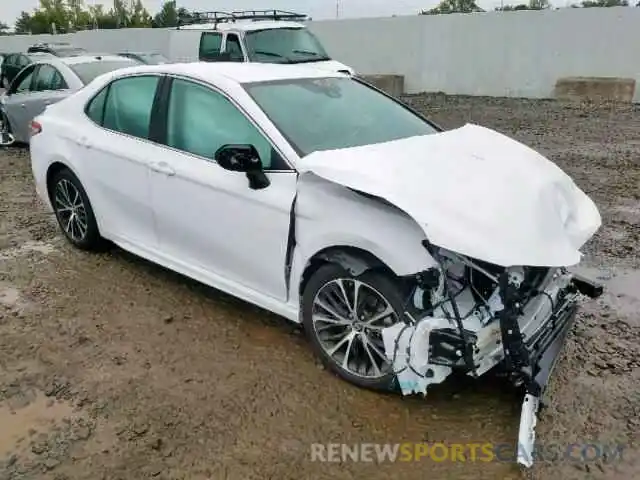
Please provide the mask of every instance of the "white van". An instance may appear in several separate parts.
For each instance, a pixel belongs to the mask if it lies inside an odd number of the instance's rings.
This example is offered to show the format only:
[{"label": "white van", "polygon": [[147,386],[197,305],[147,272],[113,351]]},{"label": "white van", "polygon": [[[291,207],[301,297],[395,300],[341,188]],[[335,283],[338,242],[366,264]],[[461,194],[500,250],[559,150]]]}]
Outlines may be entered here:
[{"label": "white van", "polygon": [[317,37],[303,24],[298,22],[308,20],[306,15],[278,10],[219,12],[192,12],[188,18],[181,19],[181,25],[171,32],[171,59],[177,61],[205,61],[209,62],[222,61],[297,64],[307,63],[321,69],[341,72],[354,75],[353,69],[330,58]]}]

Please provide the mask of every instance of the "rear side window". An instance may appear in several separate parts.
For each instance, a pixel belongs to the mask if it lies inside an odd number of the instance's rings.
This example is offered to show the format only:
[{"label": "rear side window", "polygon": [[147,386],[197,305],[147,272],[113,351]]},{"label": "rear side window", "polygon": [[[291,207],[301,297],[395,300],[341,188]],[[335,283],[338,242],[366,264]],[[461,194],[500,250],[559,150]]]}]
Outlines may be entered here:
[{"label": "rear side window", "polygon": [[[159,80],[158,76],[138,76],[117,80],[110,84],[106,97],[102,121],[102,125],[106,128],[133,136],[145,139],[149,138],[151,113]],[[98,103],[94,108],[98,110]]]},{"label": "rear side window", "polygon": [[109,89],[109,85],[100,91],[90,102],[87,107],[86,112],[87,116],[96,123],[102,126],[103,123],[106,101]]},{"label": "rear side window", "polygon": [[43,64],[39,66],[36,75],[33,91],[42,91],[59,90],[68,88],[64,79],[61,74],[57,69],[50,65]]},{"label": "rear side window", "polygon": [[222,34],[215,32],[203,32],[200,39],[199,58],[202,61],[214,61],[219,58],[222,44]]},{"label": "rear side window", "polygon": [[125,59],[114,61],[102,60],[98,60],[90,62],[68,64],[73,72],[77,75],[84,85],[88,84],[97,77],[103,74],[119,69],[139,65],[140,63],[131,59]]},{"label": "rear side window", "polygon": [[17,65],[21,67],[23,67],[31,63],[27,56],[21,55],[19,55],[19,56],[17,60]]}]

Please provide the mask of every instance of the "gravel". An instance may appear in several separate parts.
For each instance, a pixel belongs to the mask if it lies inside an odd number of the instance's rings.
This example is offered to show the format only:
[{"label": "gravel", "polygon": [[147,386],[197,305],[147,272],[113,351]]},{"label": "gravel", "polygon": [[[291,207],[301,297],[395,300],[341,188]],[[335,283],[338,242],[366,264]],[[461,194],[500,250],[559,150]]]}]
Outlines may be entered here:
[{"label": "gravel", "polygon": [[[322,464],[310,461],[311,443],[485,442],[514,445],[517,434],[520,401],[499,378],[485,381],[453,380],[433,389],[426,400],[377,394],[352,387],[319,368],[302,336],[286,321],[115,248],[102,254],[87,254],[68,247],[34,195],[27,151],[15,148],[0,150],[0,419],[10,426],[0,437],[0,479],[186,479],[415,478],[534,479],[639,478],[640,385],[640,256],[638,252],[640,209],[640,109],[630,106],[577,104],[527,100],[435,96],[409,96],[405,100],[447,128],[471,122],[495,128],[540,150],[566,171],[599,204],[605,225],[586,248],[583,271],[606,282],[608,292],[599,300],[585,302],[551,386],[550,406],[542,413],[536,432],[545,457],[525,473],[509,462],[436,462],[425,459],[419,462]],[[586,462],[564,454],[571,444],[594,444],[601,455],[592,454]],[[623,459],[603,452],[614,445],[623,447]]]}]

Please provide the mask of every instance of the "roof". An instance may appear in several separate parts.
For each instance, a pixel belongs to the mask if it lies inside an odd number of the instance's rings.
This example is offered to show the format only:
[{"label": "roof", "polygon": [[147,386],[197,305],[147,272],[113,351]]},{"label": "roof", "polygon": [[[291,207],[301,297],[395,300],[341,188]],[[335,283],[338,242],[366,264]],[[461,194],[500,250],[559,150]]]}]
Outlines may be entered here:
[{"label": "roof", "polygon": [[181,30],[214,30],[223,32],[228,31],[252,31],[269,29],[292,28],[306,28],[305,25],[297,22],[283,21],[238,21],[234,22],[229,22],[198,24],[185,25],[178,28]]},{"label": "roof", "polygon": [[95,55],[81,55],[70,57],[55,57],[62,62],[66,64],[71,65],[83,63],[88,63],[102,61],[125,61],[129,60],[121,56],[111,54],[105,55],[93,54]]},{"label": "roof", "polygon": [[307,64],[299,65],[240,62],[196,62],[192,63],[180,63],[156,65],[149,65],[130,67],[117,71],[123,73],[127,72],[154,73],[170,73],[192,77],[207,82],[223,77],[234,82],[243,84],[248,83],[291,79],[341,77],[346,76],[345,74],[317,69]]}]

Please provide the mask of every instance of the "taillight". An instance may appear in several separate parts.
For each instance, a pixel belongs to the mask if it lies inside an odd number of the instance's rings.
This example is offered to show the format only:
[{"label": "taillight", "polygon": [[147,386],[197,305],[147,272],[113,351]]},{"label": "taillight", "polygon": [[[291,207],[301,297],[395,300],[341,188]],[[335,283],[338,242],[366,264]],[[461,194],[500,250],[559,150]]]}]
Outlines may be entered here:
[{"label": "taillight", "polygon": [[42,126],[38,121],[32,120],[30,123],[29,134],[30,136],[34,136],[42,132]]}]

